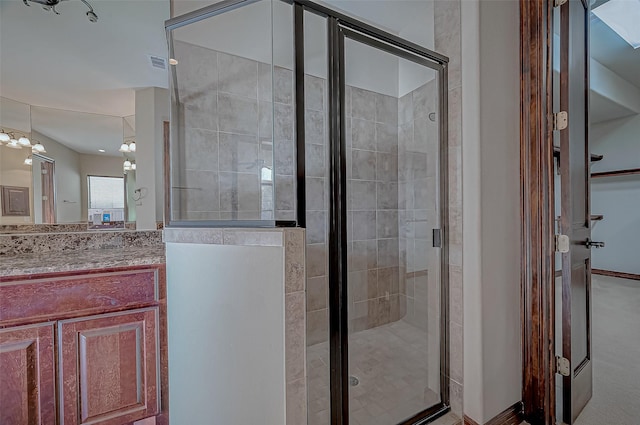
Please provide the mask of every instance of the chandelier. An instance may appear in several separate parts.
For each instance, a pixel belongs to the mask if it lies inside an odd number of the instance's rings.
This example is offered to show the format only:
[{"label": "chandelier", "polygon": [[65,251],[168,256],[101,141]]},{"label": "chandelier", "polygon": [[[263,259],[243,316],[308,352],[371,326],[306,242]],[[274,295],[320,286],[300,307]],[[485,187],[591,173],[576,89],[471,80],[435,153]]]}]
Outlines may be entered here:
[{"label": "chandelier", "polygon": [[38,141],[34,140],[35,144],[32,144],[32,140],[29,139],[26,134],[24,134],[14,131],[7,131],[3,129],[0,129],[0,147],[4,144],[7,148],[18,149],[27,148],[31,148],[33,153],[46,153],[45,147]]},{"label": "chandelier", "polygon": [[[31,6],[30,2],[31,3],[36,3],[42,5],[44,10],[51,11],[57,15],[61,14],[56,10],[56,6],[60,4],[63,0],[23,0],[23,3],[27,6]],[[91,5],[85,0],[80,0],[90,9],[85,13],[90,22],[95,23],[98,21],[98,16],[94,11]]]}]

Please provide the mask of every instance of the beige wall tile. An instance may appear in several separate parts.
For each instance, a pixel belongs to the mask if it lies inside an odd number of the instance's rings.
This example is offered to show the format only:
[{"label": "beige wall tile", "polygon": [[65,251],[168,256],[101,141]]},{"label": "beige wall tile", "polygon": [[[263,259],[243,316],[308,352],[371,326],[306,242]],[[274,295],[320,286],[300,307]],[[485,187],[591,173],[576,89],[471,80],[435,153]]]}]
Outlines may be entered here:
[{"label": "beige wall tile", "polygon": [[287,383],[286,388],[286,425],[303,425],[307,424],[307,396],[306,381],[303,379],[298,380]]},{"label": "beige wall tile", "polygon": [[461,325],[450,323],[450,378],[459,383],[463,383],[463,331]]},{"label": "beige wall tile", "polygon": [[305,339],[305,294],[302,290],[301,292],[290,293],[285,295],[285,360],[286,382],[292,381],[305,378],[305,354],[306,350]]}]

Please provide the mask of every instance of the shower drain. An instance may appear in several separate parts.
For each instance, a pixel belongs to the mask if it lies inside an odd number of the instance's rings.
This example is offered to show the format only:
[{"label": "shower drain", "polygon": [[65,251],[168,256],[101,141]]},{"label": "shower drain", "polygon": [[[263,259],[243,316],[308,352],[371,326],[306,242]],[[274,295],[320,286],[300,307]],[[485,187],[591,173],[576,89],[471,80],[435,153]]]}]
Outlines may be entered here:
[{"label": "shower drain", "polygon": [[350,376],[349,378],[349,382],[350,386],[357,386],[359,383],[359,379],[355,376]]}]

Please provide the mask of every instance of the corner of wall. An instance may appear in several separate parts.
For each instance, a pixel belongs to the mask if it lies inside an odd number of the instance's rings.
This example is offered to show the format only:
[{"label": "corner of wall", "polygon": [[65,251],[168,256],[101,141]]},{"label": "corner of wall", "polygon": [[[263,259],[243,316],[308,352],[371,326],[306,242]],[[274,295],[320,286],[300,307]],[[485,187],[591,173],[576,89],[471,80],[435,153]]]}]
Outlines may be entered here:
[{"label": "corner of wall", "polygon": [[519,2],[482,0],[479,4],[479,101],[481,181],[481,257],[482,349],[482,390],[483,415],[479,417],[481,423],[488,421],[521,399],[522,375],[520,311],[520,259],[521,240],[520,231],[519,88],[520,75],[519,58]]},{"label": "corner of wall", "polygon": [[481,240],[481,195],[480,128],[480,113],[479,79],[480,61],[479,51],[480,15],[480,0],[461,1],[462,87],[462,115],[463,211],[463,274],[464,280],[463,289],[464,311],[463,342],[464,350],[463,369],[464,373],[463,408],[464,414],[475,420],[481,420],[484,416],[483,388],[482,312],[481,279],[482,273]]}]

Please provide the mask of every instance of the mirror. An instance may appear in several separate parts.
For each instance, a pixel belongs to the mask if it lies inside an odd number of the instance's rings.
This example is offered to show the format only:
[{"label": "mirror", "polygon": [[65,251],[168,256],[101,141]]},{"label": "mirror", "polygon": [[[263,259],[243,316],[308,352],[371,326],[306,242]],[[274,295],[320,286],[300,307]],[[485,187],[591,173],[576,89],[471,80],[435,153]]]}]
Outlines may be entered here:
[{"label": "mirror", "polygon": [[[170,17],[170,0],[113,2],[90,1],[98,19],[87,20],[86,7],[80,2],[63,1],[55,7],[59,15],[32,2],[28,8],[23,2],[0,2],[0,185],[1,189],[0,232],[9,225],[69,224],[78,223],[78,229],[122,228],[155,229],[163,219],[163,186],[164,122],[169,120],[168,58],[164,21]],[[44,40],[56,40],[48,49],[39,48]]]}]

